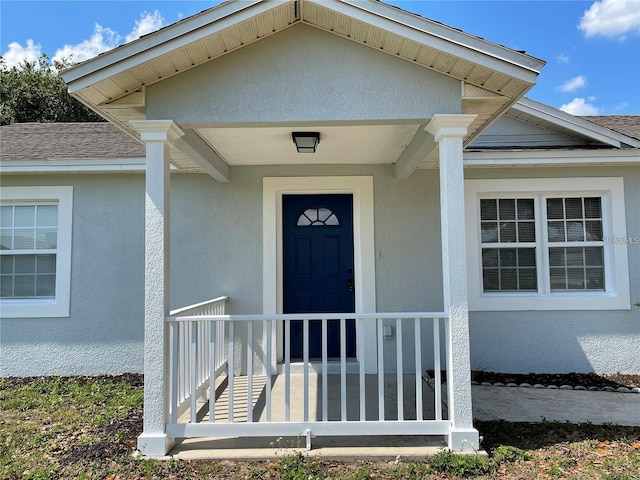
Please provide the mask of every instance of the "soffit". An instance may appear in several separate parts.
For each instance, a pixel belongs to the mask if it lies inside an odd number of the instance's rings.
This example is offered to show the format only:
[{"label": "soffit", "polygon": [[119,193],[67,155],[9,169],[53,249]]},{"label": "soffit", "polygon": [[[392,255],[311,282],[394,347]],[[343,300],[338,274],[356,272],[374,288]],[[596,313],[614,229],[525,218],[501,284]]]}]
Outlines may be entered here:
[{"label": "soffit", "polygon": [[[319,125],[300,127],[295,125],[271,127],[197,128],[198,134],[209,143],[230,166],[245,165],[344,164],[392,164],[397,160],[418,130],[420,123],[385,125]],[[320,143],[315,154],[298,154],[292,140],[292,131],[312,131],[320,132]]]}]

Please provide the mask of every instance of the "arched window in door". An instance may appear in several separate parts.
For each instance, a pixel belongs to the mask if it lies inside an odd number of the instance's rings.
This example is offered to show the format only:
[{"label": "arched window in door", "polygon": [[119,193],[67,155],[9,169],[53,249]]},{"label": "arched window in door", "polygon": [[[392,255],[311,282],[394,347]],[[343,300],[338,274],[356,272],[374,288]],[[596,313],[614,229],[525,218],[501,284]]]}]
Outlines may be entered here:
[{"label": "arched window in door", "polygon": [[296,225],[299,226],[340,226],[340,220],[333,211],[325,207],[319,206],[315,206],[305,210],[298,218]]}]

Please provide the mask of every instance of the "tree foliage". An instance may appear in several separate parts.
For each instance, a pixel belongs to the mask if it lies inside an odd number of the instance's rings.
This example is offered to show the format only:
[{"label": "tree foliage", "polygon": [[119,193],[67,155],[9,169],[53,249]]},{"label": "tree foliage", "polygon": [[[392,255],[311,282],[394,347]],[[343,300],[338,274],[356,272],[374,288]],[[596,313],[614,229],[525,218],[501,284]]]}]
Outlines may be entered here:
[{"label": "tree foliage", "polygon": [[37,61],[25,61],[18,67],[7,67],[5,61],[0,56],[0,124],[4,125],[13,123],[36,122],[81,122],[104,121],[101,117],[80,102],[69,95],[66,85],[58,72],[71,65],[67,62],[56,62],[52,65],[46,55],[42,55]]}]

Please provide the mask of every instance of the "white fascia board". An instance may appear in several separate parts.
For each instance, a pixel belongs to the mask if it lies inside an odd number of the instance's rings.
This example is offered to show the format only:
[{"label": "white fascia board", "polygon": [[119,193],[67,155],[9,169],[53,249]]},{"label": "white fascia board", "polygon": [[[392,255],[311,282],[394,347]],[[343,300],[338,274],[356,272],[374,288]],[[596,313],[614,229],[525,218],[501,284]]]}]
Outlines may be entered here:
[{"label": "white fascia board", "polygon": [[159,30],[134,41],[102,54],[97,57],[65,70],[61,75],[68,87],[70,93],[74,93],[91,85],[172,51],[219,32],[236,24],[269,11],[289,2],[289,0],[274,0],[266,2],[259,0],[239,0],[227,2],[189,18]]},{"label": "white fascia board", "polygon": [[550,166],[582,166],[607,164],[624,165],[640,165],[640,150],[628,149],[626,150],[538,150],[516,151],[466,151],[463,155],[465,167],[502,167],[546,165]]},{"label": "white fascia board", "polygon": [[[5,174],[30,174],[53,173],[106,173],[129,172],[144,172],[146,168],[146,160],[144,156],[139,158],[95,159],[67,159],[63,160],[55,159],[33,160],[24,161],[22,160],[6,160],[0,161],[0,173]],[[173,165],[171,165],[172,171],[178,169]]]},{"label": "white fascia board", "polygon": [[486,67],[532,85],[536,83],[537,76],[546,62],[442,25],[427,19],[376,1],[323,0],[319,3],[325,8],[340,14],[360,20],[421,44]]},{"label": "white fascia board", "polygon": [[571,130],[588,137],[615,147],[620,148],[622,143],[629,145],[636,148],[640,148],[640,141],[575,116],[569,114],[563,111],[527,98],[522,98],[510,108],[522,112]]}]

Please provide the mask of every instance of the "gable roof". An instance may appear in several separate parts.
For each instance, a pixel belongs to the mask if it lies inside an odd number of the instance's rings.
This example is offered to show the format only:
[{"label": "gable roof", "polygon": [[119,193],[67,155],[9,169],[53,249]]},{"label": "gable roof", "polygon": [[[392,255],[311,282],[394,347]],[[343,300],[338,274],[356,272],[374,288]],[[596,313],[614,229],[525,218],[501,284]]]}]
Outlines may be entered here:
[{"label": "gable roof", "polygon": [[468,140],[507,109],[534,85],[544,61],[375,0],[352,1],[348,0],[232,0],[197,14],[68,69],[62,75],[72,95],[132,135],[137,136],[128,121],[145,119],[145,88],[280,32],[296,24],[304,24],[338,36],[459,80],[464,83],[462,113],[477,113],[478,117],[470,128]]}]

